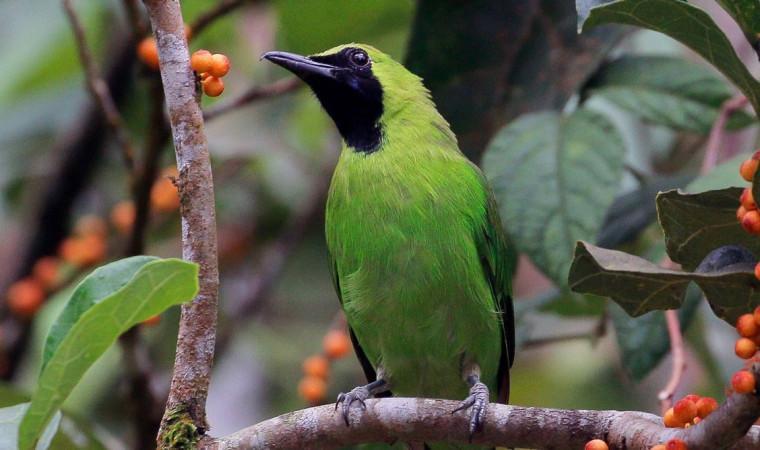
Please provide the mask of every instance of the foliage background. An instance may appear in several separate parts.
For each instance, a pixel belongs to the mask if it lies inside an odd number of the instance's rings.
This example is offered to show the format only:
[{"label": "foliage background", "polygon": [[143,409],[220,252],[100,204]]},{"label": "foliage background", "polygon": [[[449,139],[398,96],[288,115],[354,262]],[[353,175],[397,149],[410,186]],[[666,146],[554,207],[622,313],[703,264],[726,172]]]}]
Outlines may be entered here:
[{"label": "foliage background", "polygon": [[[424,76],[459,137],[464,151],[479,163],[485,146],[502,126],[528,113],[543,110],[571,112],[581,103],[607,121],[622,142],[618,175],[602,187],[613,203],[583,230],[600,230],[592,234],[656,262],[662,253],[661,236],[654,219],[654,191],[685,186],[697,177],[706,132],[648,122],[603,95],[593,95],[593,84],[577,93],[601,61],[628,55],[668,55],[688,60],[722,80],[696,56],[667,37],[650,32],[616,28],[579,38],[575,31],[576,17],[573,2],[518,2],[472,1],[451,19],[448,2],[397,0],[362,2],[347,0],[279,0],[256,3],[214,23],[191,46],[227,53],[234,64],[221,101],[285,75],[279,68],[257,61],[270,48],[310,54],[348,41],[364,42],[379,47]],[[669,364],[658,364],[654,348],[668,349],[663,321],[652,316],[632,321],[605,300],[569,298],[523,256],[515,284],[522,348],[513,369],[512,403],[531,406],[658,411],[656,394],[666,381]],[[292,212],[302,208],[340,138],[312,95],[303,90],[237,111],[209,124],[207,130],[215,171],[222,269],[222,329],[234,305],[251,293],[249,281],[264,244],[276,236]],[[17,276],[33,214],[63,155],[54,153],[55,145],[74,127],[88,98],[70,29],[56,0],[1,2],[0,52],[6,64],[0,82],[0,287]],[[208,405],[212,434],[223,435],[271,416],[306,406],[296,393],[303,359],[320,350],[321,339],[339,309],[326,265],[321,222],[316,219],[288,262],[270,297],[235,335],[230,349],[218,357]],[[114,348],[92,369],[67,402],[65,411],[91,425],[106,446],[118,448],[130,432],[123,405],[124,386],[119,348]],[[721,397],[727,378],[740,366],[732,353],[733,331],[709,313],[701,302],[687,333],[689,369],[681,391]],[[113,144],[103,151],[92,150],[98,169],[76,200],[72,217],[94,213],[105,217],[113,204],[127,197],[125,173]],[[108,60],[112,43],[125,36],[127,23],[119,1],[76,2],[98,61]],[[34,322],[33,340],[15,377],[1,386],[0,405],[16,404],[35,385],[42,341],[65,296],[63,292],[50,300]],[[163,383],[168,383],[173,357],[178,310],[166,313],[160,326],[143,331]],[[150,226],[148,254],[179,257],[179,219],[168,217]],[[140,76],[121,108],[135,136],[145,138],[147,86]],[[359,366],[352,357],[334,365],[327,398],[362,382]],[[550,208],[556,194],[550,175],[535,176],[524,192],[536,209]],[[725,29],[747,64],[756,58],[727,14],[706,0],[702,3]],[[731,135],[723,154],[744,154],[756,147],[756,128],[750,127]],[[703,189],[739,185],[736,160],[699,182]],[[610,317],[605,335],[538,346],[541,338],[579,334],[596,328],[600,317]],[[184,17],[193,18],[209,7],[209,1],[183,0]],[[561,258],[573,238],[542,249],[551,258]],[[593,145],[586,149],[592,161],[597,153],[616,152]],[[114,259],[124,244],[115,235],[110,245]],[[173,154],[167,146],[162,165],[173,165]],[[489,175],[500,168],[484,166]],[[521,250],[532,243],[517,241]],[[204,106],[216,103],[204,97]]]}]

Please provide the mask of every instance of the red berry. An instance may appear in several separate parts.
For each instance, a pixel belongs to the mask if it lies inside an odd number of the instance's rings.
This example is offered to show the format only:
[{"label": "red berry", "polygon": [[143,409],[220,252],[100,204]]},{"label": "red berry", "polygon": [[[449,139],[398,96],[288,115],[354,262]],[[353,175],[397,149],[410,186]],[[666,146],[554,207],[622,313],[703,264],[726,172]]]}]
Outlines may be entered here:
[{"label": "red berry", "polygon": [[609,450],[607,443],[599,439],[595,439],[590,441],[585,444],[584,450]]},{"label": "red berry", "polygon": [[697,415],[698,411],[696,405],[692,400],[682,399],[675,403],[673,409],[675,418],[680,422],[684,424],[691,422]]},{"label": "red berry", "polygon": [[740,205],[736,213],[737,220],[740,222],[742,221],[747,212],[747,210],[744,206]]},{"label": "red berry", "polygon": [[745,370],[740,370],[735,373],[731,379],[731,383],[733,388],[736,393],[743,394],[749,393],[754,391],[755,387],[755,379],[752,373]]},{"label": "red berry", "polygon": [[749,338],[753,337],[758,334],[758,326],[754,319],[754,314],[743,314],[737,319],[736,328],[740,336]]},{"label": "red berry", "polygon": [[718,402],[714,398],[708,397],[703,397],[697,402],[698,412],[698,417],[702,419],[706,418],[708,415],[718,408]]},{"label": "red berry", "polygon": [[688,400],[693,402],[696,404],[701,398],[702,397],[696,394],[690,394],[683,397],[684,400]]},{"label": "red berry", "polygon": [[757,351],[757,347],[753,339],[746,338],[742,337],[737,340],[735,344],[735,354],[739,357],[743,359],[749,359],[753,357]]},{"label": "red berry", "polygon": [[679,439],[670,439],[665,445],[666,450],[688,450],[688,449],[685,442]]},{"label": "red berry", "polygon": [[758,209],[754,199],[752,191],[750,188],[745,188],[742,193],[740,197],[740,204],[748,210],[753,210]]},{"label": "red berry", "polygon": [[740,169],[740,174],[742,178],[746,181],[750,182],[752,181],[760,163],[757,159],[749,159],[741,163]]}]

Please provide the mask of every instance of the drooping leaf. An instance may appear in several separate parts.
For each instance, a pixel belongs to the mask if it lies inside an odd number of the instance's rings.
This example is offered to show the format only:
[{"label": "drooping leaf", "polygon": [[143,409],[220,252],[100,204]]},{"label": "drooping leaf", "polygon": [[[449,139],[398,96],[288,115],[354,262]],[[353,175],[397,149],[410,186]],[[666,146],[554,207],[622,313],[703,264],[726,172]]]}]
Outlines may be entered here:
[{"label": "drooping leaf", "polygon": [[[171,306],[190,300],[198,290],[197,265],[176,259],[154,260],[145,264],[124,284],[113,280],[101,281],[111,286],[122,286],[84,311],[58,344],[41,374],[29,408],[23,418],[19,433],[19,446],[22,450],[31,448],[38,439],[45,425],[67,397],[86,371],[116,340],[118,336],[133,326],[161,312]],[[118,270],[109,271],[107,266],[97,276],[108,274],[123,276],[130,273],[122,267]],[[84,280],[79,286],[92,286]]]},{"label": "drooping leaf", "polygon": [[96,269],[79,284],[72,294],[61,313],[52,325],[46,339],[42,360],[41,371],[44,371],[45,366],[57,349],[59,345],[82,315],[95,304],[105,299],[129,282],[137,271],[146,264],[159,258],[148,256],[135,256],[120,260]]},{"label": "drooping leaf", "polygon": [[[587,293],[611,298],[634,318],[651,311],[681,308],[686,290],[690,282],[695,282],[701,289],[716,315],[732,325],[738,316],[751,310],[760,303],[760,283],[754,276],[754,266],[755,256],[738,247],[718,249],[718,264],[708,264],[704,271],[690,272],[662,268],[642,258],[619,251],[605,249],[583,242],[578,242],[569,278],[570,288],[576,292]],[[705,259],[711,262],[709,254]]]},{"label": "drooping leaf", "polygon": [[[705,66],[693,63],[680,58],[665,56],[625,56],[604,65],[597,73],[587,86],[590,95],[598,95],[647,121],[681,130],[692,131],[707,134],[718,115],[721,105],[733,95],[731,87]],[[731,116],[728,128],[739,128],[753,123],[753,118],[742,111]]]},{"label": "drooping leaf", "polygon": [[[29,403],[22,403],[16,405],[0,408],[0,448],[9,450],[19,448],[19,427],[23,417],[30,405]],[[35,447],[36,450],[44,450],[49,448],[51,443],[57,432],[62,417],[60,411],[54,415],[45,428]]]},{"label": "drooping leaf", "polygon": [[615,197],[623,168],[624,145],[615,128],[602,115],[583,109],[566,116],[551,112],[537,113],[523,116],[500,131],[490,145],[484,157],[483,168],[491,182],[500,205],[500,212],[506,228],[520,251],[525,252],[542,271],[560,286],[565,286],[575,240],[595,240],[607,209]]},{"label": "drooping leaf", "polygon": [[[617,306],[612,306],[609,311],[621,355],[622,366],[631,377],[636,380],[641,380],[655,368],[670,351],[670,341],[666,326],[664,311],[653,311],[636,318],[631,317],[624,310]],[[689,327],[701,301],[702,293],[696,286],[690,285],[686,293],[686,298],[678,312],[680,326],[683,332]]]},{"label": "drooping leaf", "polygon": [[683,0],[615,0],[590,8],[587,18],[580,24],[584,32],[598,25],[614,23],[627,24],[649,29],[663,33],[679,41],[699,54],[725,75],[745,94],[754,108],[756,113],[760,113],[760,84],[751,74],[736,53],[727,37],[705,11]]},{"label": "drooping leaf", "polygon": [[726,188],[695,194],[689,194],[676,190],[660,193],[657,198],[658,219],[663,230],[668,254],[672,260],[680,264],[687,270],[694,270],[708,253],[717,248],[726,245],[739,245],[748,249],[753,253],[760,254],[760,240],[743,230],[736,217],[741,188]]}]

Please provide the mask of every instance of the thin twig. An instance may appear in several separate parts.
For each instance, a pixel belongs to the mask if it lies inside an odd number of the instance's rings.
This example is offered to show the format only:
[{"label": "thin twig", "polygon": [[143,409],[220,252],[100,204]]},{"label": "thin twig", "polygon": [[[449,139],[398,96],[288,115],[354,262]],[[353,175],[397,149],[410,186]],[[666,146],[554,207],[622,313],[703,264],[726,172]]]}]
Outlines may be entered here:
[{"label": "thin twig", "polygon": [[747,97],[740,95],[725,101],[721,107],[718,116],[712,126],[709,136],[700,172],[703,175],[707,173],[714,168],[717,164],[722,143],[724,139],[727,122],[734,113],[745,107],[748,103]]},{"label": "thin twig", "polygon": [[210,159],[194,74],[189,66],[189,55],[179,0],[145,0],[158,48],[160,68],[173,137],[179,174],[177,182],[181,201],[183,259],[199,264],[199,293],[191,303],[182,306],[174,369],[169,395],[158,438],[159,447],[169,448],[175,444],[172,438],[192,443],[197,433],[203,435],[208,428],[205,408],[214,356],[219,279],[218,269],[215,203]]},{"label": "thin twig", "polygon": [[121,149],[122,158],[127,169],[131,172],[134,167],[134,149],[120,113],[113,99],[108,85],[100,75],[87,44],[84,30],[70,0],[62,0],[63,7],[73,30],[79,55],[85,74],[87,85],[95,101],[99,106],[106,118],[107,122],[113,133]]},{"label": "thin twig", "polygon": [[246,3],[252,2],[254,0],[220,0],[213,8],[197,17],[192,23],[191,26],[192,33],[191,38],[197,35],[216,20],[242,6]]},{"label": "thin twig", "polygon": [[225,113],[248,105],[253,102],[281,95],[292,92],[303,86],[303,84],[298,78],[281,79],[265,86],[255,86],[250,89],[239,97],[232,100],[215,106],[204,111],[204,120],[209,121]]},{"label": "thin twig", "polygon": [[[639,412],[568,410],[522,407],[499,404],[489,404],[483,429],[473,436],[472,443],[488,447],[580,449],[591,439],[603,439],[612,449],[645,450],[675,437],[684,440],[689,450],[713,450],[720,447],[738,450],[760,449],[760,427],[751,427],[760,414],[760,397],[756,394],[734,394],[703,421],[687,429],[666,428],[659,416]],[[351,408],[348,427],[331,404],[288,413],[218,439],[205,438],[199,447],[206,450],[258,449],[277,450],[304,449],[333,449],[370,442],[444,442],[468,444],[469,438],[467,414],[451,414],[458,405],[457,401],[409,398],[368,399],[365,407]],[[758,376],[758,366],[752,370]]]},{"label": "thin twig", "polygon": [[665,313],[668,333],[671,345],[671,353],[673,357],[671,374],[665,387],[657,394],[663,415],[672,405],[673,399],[687,366],[686,361],[682,334],[679,321],[678,315],[676,310],[667,310]]}]

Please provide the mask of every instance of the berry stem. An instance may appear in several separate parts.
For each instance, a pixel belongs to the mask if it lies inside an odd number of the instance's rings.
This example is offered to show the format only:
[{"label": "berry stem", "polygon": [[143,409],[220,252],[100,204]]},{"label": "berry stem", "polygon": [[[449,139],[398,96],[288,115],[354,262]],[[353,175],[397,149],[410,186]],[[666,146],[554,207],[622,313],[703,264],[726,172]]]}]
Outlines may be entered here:
[{"label": "berry stem", "polygon": [[683,339],[678,316],[676,310],[667,310],[665,313],[668,333],[671,344],[671,352],[673,356],[673,363],[671,375],[665,387],[659,392],[658,397],[663,415],[672,405],[674,396],[686,367]]}]

